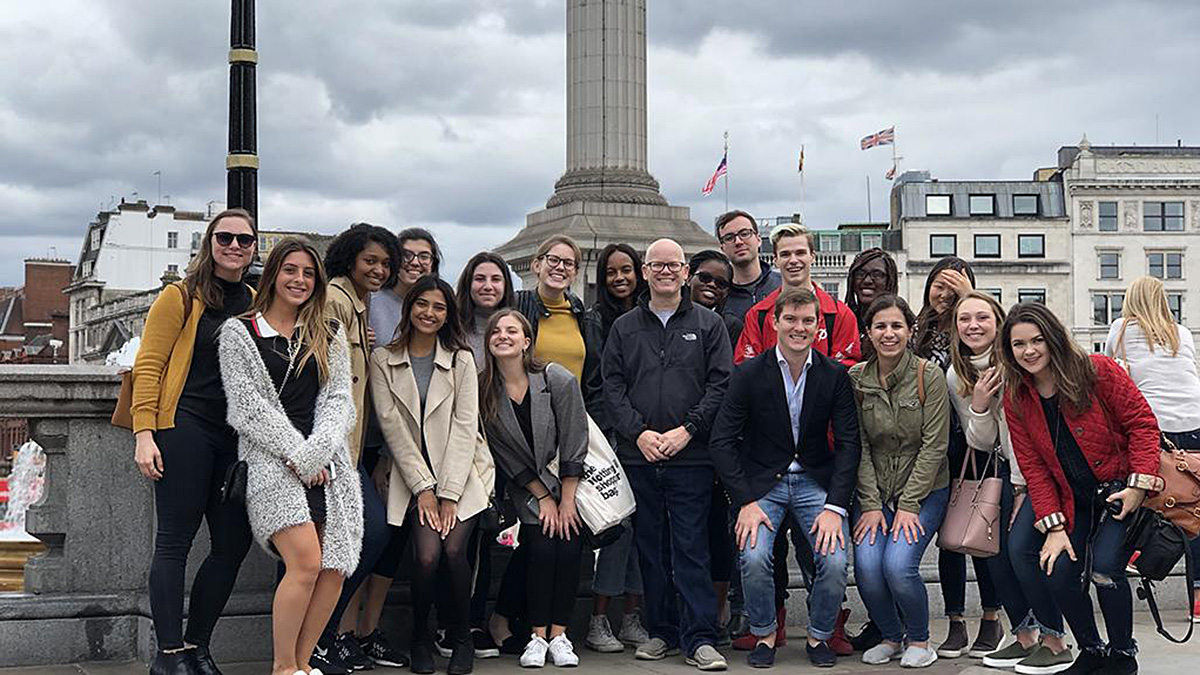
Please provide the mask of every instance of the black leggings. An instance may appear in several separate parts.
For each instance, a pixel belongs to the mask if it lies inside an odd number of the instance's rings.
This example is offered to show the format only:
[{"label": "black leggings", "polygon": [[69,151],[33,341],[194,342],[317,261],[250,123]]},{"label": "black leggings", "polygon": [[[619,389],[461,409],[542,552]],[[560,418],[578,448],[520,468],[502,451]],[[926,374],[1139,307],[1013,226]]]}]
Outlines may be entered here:
[{"label": "black leggings", "polygon": [[443,622],[452,639],[459,641],[469,639],[468,608],[470,601],[472,572],[467,554],[468,544],[476,521],[475,517],[459,523],[443,541],[438,532],[418,522],[418,516],[415,510],[409,515],[414,546],[415,562],[411,587],[413,607],[413,642],[429,643],[429,616],[437,591],[439,562],[444,568],[443,585],[449,584],[445,597],[446,601],[439,603],[439,617],[444,614],[447,620]]},{"label": "black leggings", "polygon": [[[962,616],[966,610],[967,558],[965,554],[938,549],[939,580],[943,596],[946,615]],[[1001,608],[1001,602],[988,563],[988,558],[970,556],[976,575],[982,609],[986,611],[994,611]],[[967,459],[967,449],[965,441],[960,432],[957,436],[952,433],[949,453],[949,466],[953,485]],[[982,471],[988,460],[986,453],[976,452],[975,463],[977,471]],[[968,470],[967,479],[977,478]]]},{"label": "black leggings", "polygon": [[[252,536],[244,506],[220,503],[220,492],[226,470],[237,458],[237,438],[228,427],[217,427],[181,410],[176,414],[176,427],[155,432],[154,437],[163,457],[163,477],[154,485],[157,527],[154,553],[149,576],[149,598],[159,649],[183,648],[184,643],[207,646],[216,623],[232,591],[240,566],[252,543]],[[188,555],[202,519],[207,522],[212,548],[199,569],[192,585],[186,638],[182,626],[185,572]]]},{"label": "black leggings", "polygon": [[550,538],[543,534],[541,524],[523,524],[520,529],[519,539],[521,548],[528,548],[526,585],[528,618],[531,625],[537,627],[556,625],[565,626],[569,624],[580,581],[582,538],[574,534],[569,541],[561,538]]}]

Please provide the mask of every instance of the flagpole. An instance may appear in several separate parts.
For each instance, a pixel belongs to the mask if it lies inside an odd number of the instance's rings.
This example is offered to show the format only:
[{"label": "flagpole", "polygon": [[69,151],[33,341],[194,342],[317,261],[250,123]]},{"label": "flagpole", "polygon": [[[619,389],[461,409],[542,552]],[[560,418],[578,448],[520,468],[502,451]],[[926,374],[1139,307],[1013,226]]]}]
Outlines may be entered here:
[{"label": "flagpole", "polygon": [[872,216],[871,203],[871,196],[870,177],[868,173],[866,176],[866,191],[867,201],[868,217],[867,222],[873,222]]},{"label": "flagpole", "polygon": [[728,142],[729,134],[727,130],[724,133],[724,143],[723,156],[725,160],[724,187],[725,211],[728,212],[729,208],[729,179],[728,150],[729,145]]},{"label": "flagpole", "polygon": [[800,158],[799,174],[800,172],[800,209],[801,223],[803,224],[805,220],[804,215],[804,209],[806,198],[806,194],[805,177],[803,165],[805,147],[802,143]]}]

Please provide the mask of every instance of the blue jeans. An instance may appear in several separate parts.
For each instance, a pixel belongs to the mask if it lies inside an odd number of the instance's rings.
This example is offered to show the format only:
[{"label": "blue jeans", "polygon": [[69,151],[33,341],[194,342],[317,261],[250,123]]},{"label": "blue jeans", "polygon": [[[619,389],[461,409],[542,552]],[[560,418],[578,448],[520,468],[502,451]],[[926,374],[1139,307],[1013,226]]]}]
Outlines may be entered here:
[{"label": "blue jeans", "polygon": [[[908,544],[902,535],[894,542],[891,536],[876,532],[875,542],[871,545],[869,535],[855,546],[855,572],[858,589],[871,618],[879,628],[884,639],[893,642],[901,642],[906,638],[912,642],[926,642],[929,638],[929,613],[927,592],[919,569],[921,558],[944,519],[949,497],[949,486],[932,492],[920,503],[919,522],[926,532],[914,544]],[[893,509],[885,505],[883,511],[886,526],[890,529],[895,515]],[[861,513],[856,506],[856,522]]]},{"label": "blue jeans", "polygon": [[1007,550],[1002,548],[1001,555],[1007,555],[1020,589],[1028,603],[1037,626],[1043,634],[1060,637],[1064,635],[1063,617],[1050,589],[1048,578],[1039,565],[1040,551],[1044,538],[1033,526],[1035,520],[1031,501],[1027,494],[1017,512],[1007,539]]},{"label": "blue jeans", "polygon": [[681,647],[688,656],[703,645],[716,642],[716,600],[710,576],[709,542],[706,533],[714,473],[709,467],[677,467],[649,465],[625,467],[638,506],[634,517],[635,536],[645,592],[645,618],[649,634],[664,641],[668,647]]},{"label": "blue jeans", "polygon": [[594,594],[610,597],[625,595],[643,595],[643,586],[637,551],[634,547],[634,528],[626,527],[624,532],[616,542],[600,549],[597,555],[591,589]]},{"label": "blue jeans", "polygon": [[[824,510],[827,493],[808,473],[787,473],[757,503],[771,521],[771,528],[761,524],[758,529],[756,546],[751,547],[748,542],[740,554],[744,598],[752,635],[761,637],[773,634],[777,629],[775,609],[774,541],[786,515],[790,513],[815,550],[815,536],[809,532],[816,519]],[[848,550],[841,548],[827,555],[815,554],[816,576],[809,593],[809,636],[817,640],[827,640],[831,638],[847,582],[848,572]],[[848,542],[850,537],[848,519],[842,518],[843,535]]]}]

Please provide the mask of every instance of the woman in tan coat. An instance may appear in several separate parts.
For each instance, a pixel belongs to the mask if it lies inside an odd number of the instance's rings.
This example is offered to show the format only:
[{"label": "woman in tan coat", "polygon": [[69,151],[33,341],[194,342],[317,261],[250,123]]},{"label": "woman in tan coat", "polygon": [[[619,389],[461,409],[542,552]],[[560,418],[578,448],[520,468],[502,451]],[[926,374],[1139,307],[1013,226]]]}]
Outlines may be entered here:
[{"label": "woman in tan coat", "polygon": [[491,456],[479,431],[476,367],[459,322],[453,289],[445,282],[431,275],[419,279],[407,293],[397,339],[372,353],[370,366],[372,398],[378,419],[392,457],[379,459],[389,477],[387,487],[388,521],[395,526],[410,521],[416,558],[412,587],[414,613],[411,664],[413,673],[432,673],[434,666],[428,621],[439,564],[444,560],[449,573],[451,606],[448,624],[453,650],[447,670],[451,675],[464,675],[473,669],[473,648],[467,628],[472,575],[466,546],[477,515],[487,507],[494,471]]}]

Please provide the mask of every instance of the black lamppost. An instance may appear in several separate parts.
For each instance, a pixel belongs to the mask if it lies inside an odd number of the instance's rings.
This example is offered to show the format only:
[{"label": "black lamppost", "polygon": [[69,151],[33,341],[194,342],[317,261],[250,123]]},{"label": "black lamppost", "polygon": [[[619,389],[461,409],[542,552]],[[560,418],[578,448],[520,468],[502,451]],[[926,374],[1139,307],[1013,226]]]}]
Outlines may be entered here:
[{"label": "black lamppost", "polygon": [[[256,67],[258,56],[255,47],[255,0],[231,0],[229,119],[227,167],[227,204],[229,208],[239,207],[245,209],[257,220],[257,173],[259,165],[256,141]],[[255,286],[263,268],[257,256],[247,273],[247,282]]]}]

